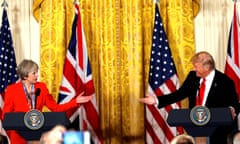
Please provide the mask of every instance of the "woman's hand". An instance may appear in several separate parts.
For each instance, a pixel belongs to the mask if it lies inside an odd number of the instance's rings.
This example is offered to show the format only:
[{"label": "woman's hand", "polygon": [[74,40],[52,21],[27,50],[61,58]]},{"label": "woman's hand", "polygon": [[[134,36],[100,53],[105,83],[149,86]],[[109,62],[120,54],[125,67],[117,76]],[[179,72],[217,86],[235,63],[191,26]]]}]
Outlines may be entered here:
[{"label": "woman's hand", "polygon": [[81,93],[77,96],[76,101],[78,103],[84,103],[89,102],[92,98],[93,96],[92,95],[88,96],[84,96],[83,94],[85,93],[83,92]]}]

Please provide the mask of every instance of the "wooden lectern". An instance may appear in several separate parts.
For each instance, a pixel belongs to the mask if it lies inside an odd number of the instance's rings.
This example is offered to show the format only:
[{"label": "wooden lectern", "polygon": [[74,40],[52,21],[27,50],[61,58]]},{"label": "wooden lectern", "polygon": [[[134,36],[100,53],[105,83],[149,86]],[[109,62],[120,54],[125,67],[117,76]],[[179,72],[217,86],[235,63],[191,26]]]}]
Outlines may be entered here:
[{"label": "wooden lectern", "polygon": [[[170,126],[180,126],[184,128],[188,134],[198,139],[199,140],[198,138],[207,140],[210,135],[211,137],[211,135],[218,126],[227,126],[231,125],[232,121],[233,121],[230,110],[229,108],[213,108],[208,110],[210,110],[210,119],[207,124],[201,126],[194,124],[190,117],[190,115],[191,109],[174,109],[169,112],[169,117],[168,115],[167,121]],[[207,143],[206,140],[205,143]],[[197,140],[196,143],[197,144]]]}]

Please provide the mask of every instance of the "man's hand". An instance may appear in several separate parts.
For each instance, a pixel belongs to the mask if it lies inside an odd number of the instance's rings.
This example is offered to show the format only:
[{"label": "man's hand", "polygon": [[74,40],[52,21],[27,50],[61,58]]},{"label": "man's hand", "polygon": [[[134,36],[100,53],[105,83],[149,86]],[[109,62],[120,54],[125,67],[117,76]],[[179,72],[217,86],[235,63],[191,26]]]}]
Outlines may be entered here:
[{"label": "man's hand", "polygon": [[146,104],[152,105],[156,104],[156,100],[155,97],[152,96],[148,94],[146,94],[146,97],[142,98],[141,97],[139,101]]},{"label": "man's hand", "polygon": [[229,107],[232,115],[232,118],[235,119],[236,113],[234,107],[231,106]]}]

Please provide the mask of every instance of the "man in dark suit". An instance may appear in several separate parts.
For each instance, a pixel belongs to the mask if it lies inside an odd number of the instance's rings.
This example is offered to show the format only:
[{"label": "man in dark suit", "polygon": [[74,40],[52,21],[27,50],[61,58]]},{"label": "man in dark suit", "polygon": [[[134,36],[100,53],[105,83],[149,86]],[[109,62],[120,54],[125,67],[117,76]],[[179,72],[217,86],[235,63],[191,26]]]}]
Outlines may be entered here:
[{"label": "man in dark suit", "polygon": [[236,115],[239,111],[239,106],[238,99],[235,86],[233,81],[228,77],[224,74],[216,69],[214,60],[211,55],[207,52],[203,51],[195,54],[192,58],[193,71],[189,72],[187,77],[179,89],[172,93],[166,95],[158,96],[154,96],[146,93],[146,97],[140,99],[140,101],[146,104],[155,105],[159,108],[161,108],[181,100],[188,97],[189,103],[189,108],[193,108],[197,104],[199,103],[199,91],[201,83],[205,78],[205,88],[203,101],[200,105],[207,106],[205,107],[212,108],[229,107],[231,111],[234,120],[231,126],[220,127],[216,129],[210,137],[210,144],[227,144],[227,136],[232,130],[237,129],[237,119]]}]

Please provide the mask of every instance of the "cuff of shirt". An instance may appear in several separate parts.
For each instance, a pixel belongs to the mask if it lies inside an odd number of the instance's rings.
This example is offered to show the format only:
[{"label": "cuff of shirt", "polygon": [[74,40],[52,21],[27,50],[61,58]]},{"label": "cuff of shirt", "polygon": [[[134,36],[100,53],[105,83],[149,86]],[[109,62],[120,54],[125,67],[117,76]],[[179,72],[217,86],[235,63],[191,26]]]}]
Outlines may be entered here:
[{"label": "cuff of shirt", "polygon": [[154,104],[156,108],[157,107],[158,107],[159,102],[157,98],[155,96],[155,99],[156,103]]}]

